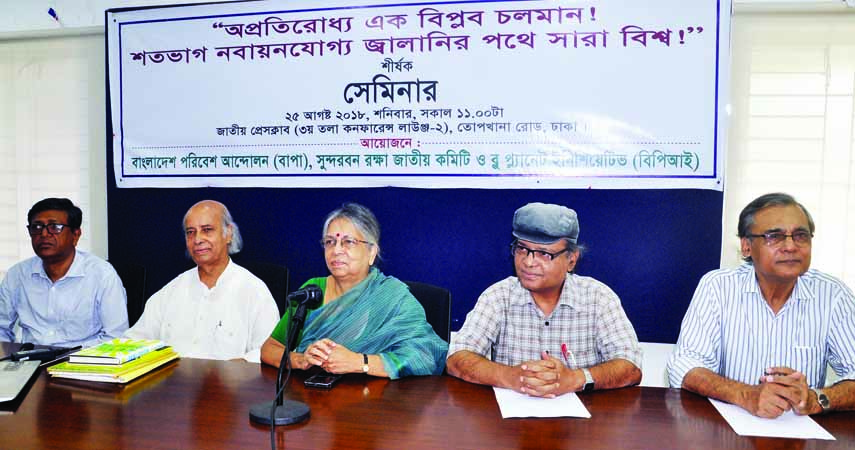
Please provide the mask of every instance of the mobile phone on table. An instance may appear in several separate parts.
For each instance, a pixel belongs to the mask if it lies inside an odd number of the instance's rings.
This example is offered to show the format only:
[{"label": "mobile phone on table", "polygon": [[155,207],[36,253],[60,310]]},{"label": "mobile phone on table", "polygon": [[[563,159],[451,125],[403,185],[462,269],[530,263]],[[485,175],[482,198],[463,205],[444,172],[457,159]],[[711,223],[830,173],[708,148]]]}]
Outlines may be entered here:
[{"label": "mobile phone on table", "polygon": [[332,374],[324,372],[313,375],[304,381],[305,386],[313,388],[329,389],[344,375],[340,374]]}]

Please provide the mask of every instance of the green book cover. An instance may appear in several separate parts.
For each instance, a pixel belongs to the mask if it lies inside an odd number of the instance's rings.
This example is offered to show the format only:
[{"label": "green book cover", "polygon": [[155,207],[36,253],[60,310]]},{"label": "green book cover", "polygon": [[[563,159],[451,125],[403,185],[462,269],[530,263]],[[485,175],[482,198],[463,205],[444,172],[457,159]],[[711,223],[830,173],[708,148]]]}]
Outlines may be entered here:
[{"label": "green book cover", "polygon": [[171,347],[167,347],[148,353],[141,357],[120,365],[83,364],[79,363],[63,362],[50,367],[47,370],[49,374],[64,372],[64,373],[99,374],[119,375],[130,372],[163,359],[168,358],[175,353]]},{"label": "green book cover", "polygon": [[140,340],[118,338],[78,351],[70,356],[69,362],[74,363],[107,364],[119,365],[140,357],[154,350],[165,347],[167,345],[159,340]]}]

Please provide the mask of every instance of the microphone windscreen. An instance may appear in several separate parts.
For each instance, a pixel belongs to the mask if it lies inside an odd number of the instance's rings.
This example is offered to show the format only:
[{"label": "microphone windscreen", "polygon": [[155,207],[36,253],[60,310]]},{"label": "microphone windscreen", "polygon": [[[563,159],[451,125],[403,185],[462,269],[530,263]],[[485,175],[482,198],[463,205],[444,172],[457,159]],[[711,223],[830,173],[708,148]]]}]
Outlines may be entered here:
[{"label": "microphone windscreen", "polygon": [[310,284],[303,288],[288,295],[288,299],[292,304],[301,305],[305,305],[309,308],[315,308],[320,305],[323,299],[323,291],[316,284]]},{"label": "microphone windscreen", "polygon": [[307,298],[306,303],[309,309],[313,309],[319,307],[323,300],[323,292],[320,287],[314,284],[310,285],[306,286],[307,294]]}]

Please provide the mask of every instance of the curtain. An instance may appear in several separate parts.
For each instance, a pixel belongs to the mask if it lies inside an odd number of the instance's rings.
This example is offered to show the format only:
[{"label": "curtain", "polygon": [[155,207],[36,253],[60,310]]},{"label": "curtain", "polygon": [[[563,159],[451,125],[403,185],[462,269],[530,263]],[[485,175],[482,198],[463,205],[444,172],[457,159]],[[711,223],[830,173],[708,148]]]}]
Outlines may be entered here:
[{"label": "curtain", "polygon": [[33,255],[28,235],[25,230],[27,210],[38,200],[48,197],[68,197],[83,210],[83,232],[78,248],[92,251],[102,256],[106,255],[106,215],[104,53],[103,34],[87,36],[64,36],[55,38],[0,40],[0,272],[4,272],[15,263]]},{"label": "curtain", "polygon": [[791,194],[809,210],[817,226],[813,247],[812,266],[844,280],[850,288],[855,289],[855,138],[852,131],[855,126],[855,13],[803,14],[737,14],[733,19],[731,98],[731,124],[726,172],[722,259],[722,267],[732,267],[740,263],[737,225],[739,212],[748,202],[765,193],[782,191]]}]

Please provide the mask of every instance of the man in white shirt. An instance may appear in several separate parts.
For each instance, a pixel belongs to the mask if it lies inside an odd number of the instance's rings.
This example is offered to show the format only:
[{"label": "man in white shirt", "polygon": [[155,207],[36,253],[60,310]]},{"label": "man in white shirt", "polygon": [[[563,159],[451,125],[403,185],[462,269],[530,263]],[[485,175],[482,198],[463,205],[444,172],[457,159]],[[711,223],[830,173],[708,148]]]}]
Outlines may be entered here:
[{"label": "man in white shirt", "polygon": [[184,228],[187,251],[197,266],[179,275],[150,298],[140,319],[125,335],[131,339],[160,339],[173,346],[178,353],[185,357],[216,359],[242,358],[258,362],[260,347],[273,329],[279,318],[277,306],[264,282],[233,262],[229,256],[241,250],[242,242],[238,227],[225,205],[215,201],[204,200],[189,209],[184,218]]}]

